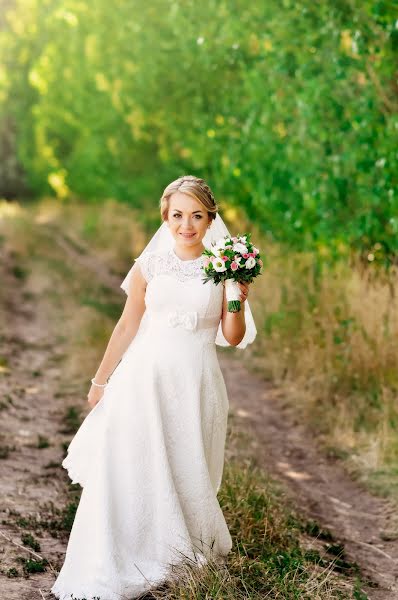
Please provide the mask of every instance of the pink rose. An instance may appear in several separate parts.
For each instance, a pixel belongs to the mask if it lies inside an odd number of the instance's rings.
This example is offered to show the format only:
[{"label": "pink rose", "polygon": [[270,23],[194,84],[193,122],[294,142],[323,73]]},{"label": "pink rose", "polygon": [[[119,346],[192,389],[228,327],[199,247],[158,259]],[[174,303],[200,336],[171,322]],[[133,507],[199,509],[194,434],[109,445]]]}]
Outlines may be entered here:
[{"label": "pink rose", "polygon": [[248,253],[250,257],[255,257],[255,253],[253,252],[249,252],[251,253]]},{"label": "pink rose", "polygon": [[231,269],[234,271],[236,271],[239,267],[238,263],[234,261],[231,264]]},{"label": "pink rose", "polygon": [[204,260],[204,266],[206,269],[209,265],[211,261],[209,257],[205,257]]},{"label": "pink rose", "polygon": [[243,258],[247,259],[248,257],[249,259],[250,254],[248,253],[244,253],[243,255],[242,253]]},{"label": "pink rose", "polygon": [[224,262],[228,261],[230,259],[228,257],[224,255],[224,256],[221,257]]},{"label": "pink rose", "polygon": [[237,237],[233,237],[231,238],[234,243],[237,243],[238,239]]}]

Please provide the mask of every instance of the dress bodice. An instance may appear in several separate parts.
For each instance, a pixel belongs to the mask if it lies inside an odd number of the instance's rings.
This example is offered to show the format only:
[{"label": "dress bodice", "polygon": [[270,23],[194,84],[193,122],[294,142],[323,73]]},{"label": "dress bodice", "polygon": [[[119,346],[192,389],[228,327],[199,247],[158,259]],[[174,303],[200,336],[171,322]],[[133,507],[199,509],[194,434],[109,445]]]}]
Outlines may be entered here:
[{"label": "dress bodice", "polygon": [[143,318],[146,328],[156,325],[163,335],[173,332],[174,337],[177,332],[185,336],[187,332],[194,335],[195,339],[206,341],[215,341],[222,313],[223,288],[222,284],[216,285],[211,281],[203,283],[203,256],[190,260],[183,260],[178,257],[172,248],[168,251],[161,253],[148,252],[136,259],[147,284],[145,300],[146,310]]}]

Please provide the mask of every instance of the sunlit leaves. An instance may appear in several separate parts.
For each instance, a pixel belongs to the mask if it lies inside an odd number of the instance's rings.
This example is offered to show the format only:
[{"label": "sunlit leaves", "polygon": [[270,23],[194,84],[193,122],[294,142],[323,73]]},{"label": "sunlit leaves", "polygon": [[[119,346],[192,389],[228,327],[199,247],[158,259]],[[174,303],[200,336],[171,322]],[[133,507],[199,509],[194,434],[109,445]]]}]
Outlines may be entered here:
[{"label": "sunlit leaves", "polygon": [[350,246],[359,247],[378,262],[398,252],[397,228],[398,114],[394,47],[397,17],[392,6],[368,1],[314,3],[309,0],[206,2],[156,0],[145,4],[137,0],[89,3],[84,0],[17,0],[7,14],[8,28],[0,34],[0,50],[6,58],[0,74],[0,101],[18,125],[18,156],[28,176],[30,187],[38,193],[51,191],[61,197],[69,192],[95,198],[109,195],[140,204],[143,189],[156,205],[162,186],[185,171],[206,176],[216,193],[245,211],[274,237],[300,248],[311,247],[324,257],[346,255]]}]

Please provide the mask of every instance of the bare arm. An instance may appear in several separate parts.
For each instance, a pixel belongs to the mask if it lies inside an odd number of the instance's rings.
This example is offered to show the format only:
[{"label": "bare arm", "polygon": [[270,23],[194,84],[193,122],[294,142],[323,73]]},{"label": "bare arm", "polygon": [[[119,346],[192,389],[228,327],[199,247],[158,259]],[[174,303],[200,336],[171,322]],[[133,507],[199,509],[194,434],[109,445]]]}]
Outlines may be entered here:
[{"label": "bare arm", "polygon": [[[241,309],[239,312],[235,313],[228,312],[227,307],[226,291],[224,285],[223,299],[222,320],[221,318],[222,326],[222,331],[225,338],[231,345],[236,346],[241,342],[246,332],[245,313],[245,298],[241,293]],[[248,290],[249,283],[239,283],[241,290]]]},{"label": "bare arm", "polygon": [[105,383],[120,361],[124,353],[135,336],[139,327],[142,317],[145,311],[145,300],[146,282],[138,265],[132,270],[127,299],[122,313],[114,329],[110,338],[101,362],[94,378],[95,382],[101,384]]}]

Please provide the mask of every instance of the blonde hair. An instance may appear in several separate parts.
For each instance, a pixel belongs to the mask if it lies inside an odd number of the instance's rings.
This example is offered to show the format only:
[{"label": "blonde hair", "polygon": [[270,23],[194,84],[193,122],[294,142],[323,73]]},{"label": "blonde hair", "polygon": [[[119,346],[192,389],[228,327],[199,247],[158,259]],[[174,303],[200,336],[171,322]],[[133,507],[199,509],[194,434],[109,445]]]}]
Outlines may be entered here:
[{"label": "blonde hair", "polygon": [[160,207],[161,217],[163,221],[166,221],[168,213],[170,196],[178,191],[187,194],[199,201],[206,210],[210,219],[215,219],[218,209],[213,193],[204,179],[201,179],[192,175],[184,175],[167,185],[160,199]]}]

